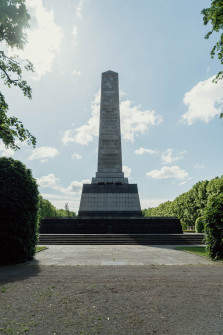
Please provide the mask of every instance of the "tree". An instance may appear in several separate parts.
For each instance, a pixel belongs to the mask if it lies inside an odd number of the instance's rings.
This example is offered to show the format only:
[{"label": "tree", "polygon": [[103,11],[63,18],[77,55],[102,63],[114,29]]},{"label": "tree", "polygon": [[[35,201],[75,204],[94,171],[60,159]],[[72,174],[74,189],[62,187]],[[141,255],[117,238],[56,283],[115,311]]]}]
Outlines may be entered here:
[{"label": "tree", "polygon": [[35,180],[32,176],[31,170],[27,169],[23,163],[17,160],[10,158],[2,157],[0,160],[0,239],[0,264],[4,264],[17,263],[32,259],[35,253],[35,249],[38,239],[38,187]]},{"label": "tree", "polygon": [[[5,43],[6,47],[22,49],[27,41],[25,32],[29,25],[30,16],[25,5],[25,0],[1,0],[0,5],[0,43]],[[21,121],[20,121],[15,117],[11,117],[7,116],[8,108],[8,104],[6,103],[4,95],[0,91],[0,137],[6,146],[15,150],[20,148],[16,143],[17,139],[21,141],[27,141],[35,147],[36,141],[35,137],[29,133],[29,131],[25,129]],[[30,99],[32,98],[32,92],[31,88],[26,81],[22,79],[22,73],[24,69],[28,71],[34,71],[33,66],[29,60],[20,60],[17,56],[9,57],[6,55],[4,51],[0,51],[0,70],[1,78],[7,87],[18,86],[26,97]]]},{"label": "tree", "polygon": [[198,220],[197,224],[201,225],[202,219],[199,218],[203,217],[210,198],[223,194],[223,176],[207,181],[208,180],[198,182],[187,192],[180,195],[172,201],[168,201],[159,205],[158,207],[150,208],[143,210],[143,215],[147,217],[164,216],[176,216],[181,222],[182,227],[184,230],[189,226],[194,226],[197,220]]},{"label": "tree", "polygon": [[169,201],[162,203],[157,207],[145,209],[143,211],[143,215],[146,217],[169,217],[173,216],[171,205],[173,204]]},{"label": "tree", "polygon": [[[208,32],[205,36],[205,40],[206,38],[207,40],[214,31],[218,33],[223,30],[223,1],[221,0],[212,0],[211,2],[211,6],[202,10],[200,14],[203,14],[203,19],[204,25],[206,25],[210,22],[212,26],[212,30]],[[218,59],[220,60],[221,64],[223,64],[223,32],[221,32],[219,40],[217,42],[212,49],[210,54],[213,59],[217,52]],[[219,71],[219,72],[214,80],[214,82],[216,82],[223,79],[223,71]],[[220,117],[223,117],[223,113],[221,113]]]},{"label": "tree", "polygon": [[57,216],[57,212],[56,208],[47,200],[42,198],[44,197],[40,196],[39,197],[39,209],[38,211],[39,219],[52,217],[56,217]]},{"label": "tree", "polygon": [[76,213],[72,211],[69,210],[69,207],[67,202],[65,205],[65,209],[56,209],[54,205],[48,200],[42,198],[44,197],[40,196],[39,197],[39,203],[38,207],[39,207],[38,213],[39,219],[40,220],[44,218],[63,217],[76,217]]},{"label": "tree", "polygon": [[223,194],[218,194],[220,195],[214,195],[210,197],[204,214],[205,228],[205,239],[208,251],[211,258],[215,260],[219,259],[223,257]]}]

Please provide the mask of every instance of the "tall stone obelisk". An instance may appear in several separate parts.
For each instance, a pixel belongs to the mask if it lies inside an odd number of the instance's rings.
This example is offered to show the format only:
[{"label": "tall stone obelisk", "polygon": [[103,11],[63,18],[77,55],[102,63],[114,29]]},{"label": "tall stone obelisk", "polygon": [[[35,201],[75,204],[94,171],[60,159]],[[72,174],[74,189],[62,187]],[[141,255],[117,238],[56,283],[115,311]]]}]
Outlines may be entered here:
[{"label": "tall stone obelisk", "polygon": [[118,174],[122,173],[122,163],[121,140],[120,120],[119,101],[118,74],[111,71],[109,71],[102,74],[101,93],[100,116],[99,142],[98,159],[98,168],[97,177],[101,177],[112,174]]},{"label": "tall stone obelisk", "polygon": [[137,186],[136,184],[129,184],[122,171],[121,131],[120,122],[119,96],[118,73],[112,71],[102,72],[101,93],[99,137],[98,162],[98,168],[96,174],[96,178],[92,178],[92,183],[83,185],[82,193],[79,211],[79,217],[99,217],[103,216],[107,217],[122,216],[129,217],[142,216]]},{"label": "tall stone obelisk", "polygon": [[120,114],[119,105],[119,94],[118,73],[111,71],[106,72],[102,73],[101,90],[100,116],[99,137],[98,160],[98,169],[96,174],[96,178],[92,178],[92,183],[105,182],[115,182],[128,183],[127,178],[124,178],[124,174],[122,171],[122,162],[121,139]]}]

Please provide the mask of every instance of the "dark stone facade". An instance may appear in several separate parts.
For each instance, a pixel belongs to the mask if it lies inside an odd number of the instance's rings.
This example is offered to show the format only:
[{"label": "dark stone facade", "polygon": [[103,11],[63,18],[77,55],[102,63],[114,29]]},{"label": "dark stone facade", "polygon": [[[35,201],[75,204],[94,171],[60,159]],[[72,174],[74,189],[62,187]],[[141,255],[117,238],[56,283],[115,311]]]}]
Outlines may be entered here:
[{"label": "dark stone facade", "polygon": [[155,217],[153,218],[139,218],[135,217],[134,219],[128,218],[110,218],[105,219],[101,218],[89,219],[75,219],[59,218],[43,219],[41,220],[40,231],[41,234],[182,234],[182,228],[179,219],[171,217],[171,218],[166,217],[164,218]]}]

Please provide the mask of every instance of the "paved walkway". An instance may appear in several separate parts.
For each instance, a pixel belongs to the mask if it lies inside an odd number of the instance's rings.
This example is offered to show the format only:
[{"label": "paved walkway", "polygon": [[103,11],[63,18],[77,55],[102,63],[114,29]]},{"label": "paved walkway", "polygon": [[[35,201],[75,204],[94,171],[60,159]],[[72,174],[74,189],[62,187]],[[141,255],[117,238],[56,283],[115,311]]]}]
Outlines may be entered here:
[{"label": "paved walkway", "polygon": [[125,265],[182,265],[213,264],[213,262],[201,256],[197,256],[193,254],[186,252],[174,250],[175,246],[157,246],[125,245],[99,245],[101,246],[93,245],[49,245],[47,250],[41,251],[35,256],[35,260],[27,263],[27,265],[66,265],[75,266],[82,265],[95,266],[99,265],[103,266],[118,265],[116,266]]}]

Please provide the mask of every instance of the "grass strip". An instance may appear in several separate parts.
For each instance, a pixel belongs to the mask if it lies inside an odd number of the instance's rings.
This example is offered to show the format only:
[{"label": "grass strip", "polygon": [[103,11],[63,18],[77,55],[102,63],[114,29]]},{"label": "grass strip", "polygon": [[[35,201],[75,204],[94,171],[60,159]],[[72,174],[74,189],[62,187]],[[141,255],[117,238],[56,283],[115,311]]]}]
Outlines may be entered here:
[{"label": "grass strip", "polygon": [[[175,247],[176,250],[178,250],[190,252],[197,255],[207,257],[205,258],[211,259],[208,254],[208,252],[205,246],[190,246],[186,247]],[[223,258],[221,258],[217,261],[223,261]]]},{"label": "grass strip", "polygon": [[47,247],[46,246],[42,246],[40,247],[36,247],[36,253],[47,249]]},{"label": "grass strip", "polygon": [[174,249],[178,250],[187,251],[193,253],[197,255],[203,256],[207,258],[209,258],[208,251],[207,251],[205,246],[189,246],[187,247],[177,247]]}]

